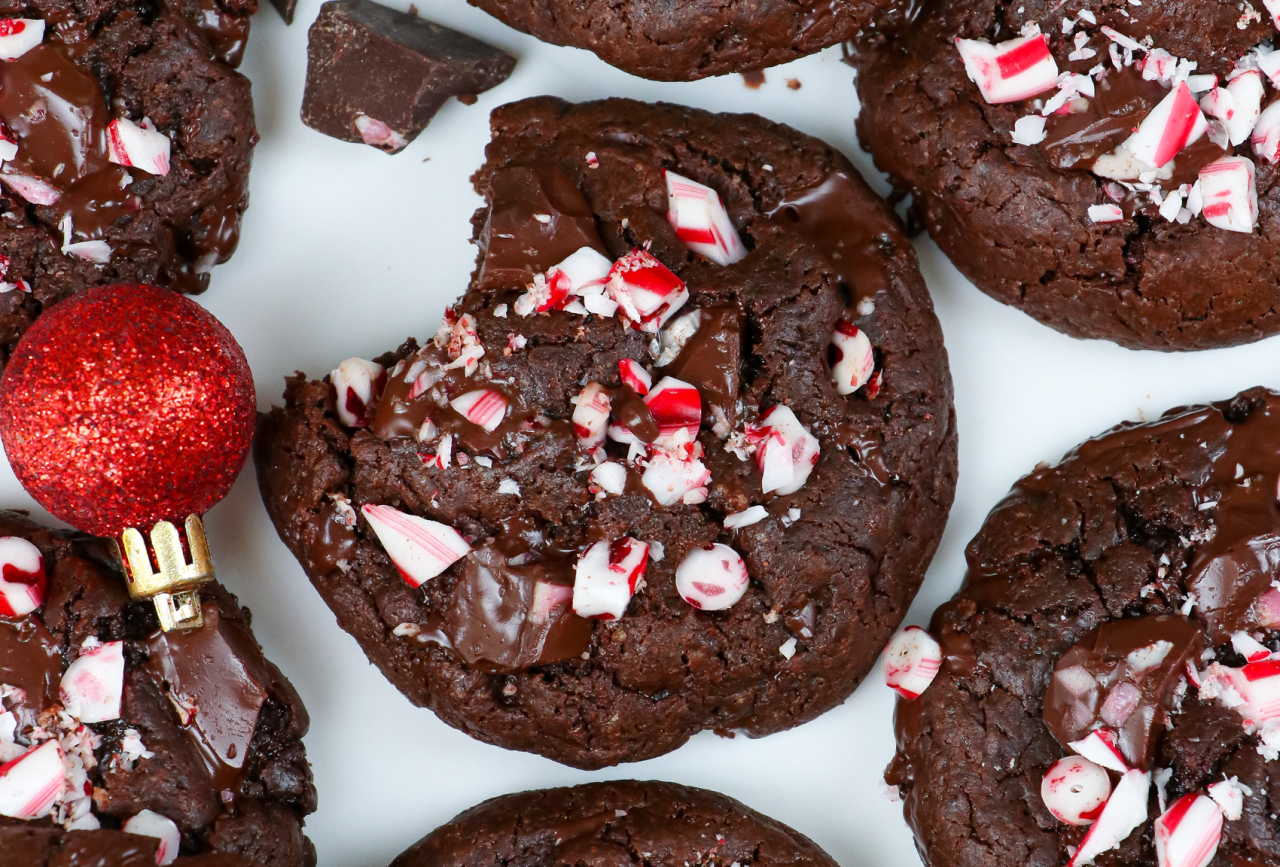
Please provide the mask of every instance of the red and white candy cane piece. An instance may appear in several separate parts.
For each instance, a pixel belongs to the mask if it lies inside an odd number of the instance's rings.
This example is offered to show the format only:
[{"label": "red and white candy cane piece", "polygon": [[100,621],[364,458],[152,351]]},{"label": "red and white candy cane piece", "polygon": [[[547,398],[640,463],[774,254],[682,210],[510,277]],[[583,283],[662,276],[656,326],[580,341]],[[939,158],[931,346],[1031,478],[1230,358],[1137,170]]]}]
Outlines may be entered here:
[{"label": "red and white candy cane piece", "polygon": [[679,238],[692,250],[722,266],[734,263],[745,257],[747,251],[724,207],[718,193],[713,189],[665,169],[663,173],[668,193],[668,220]]},{"label": "red and white candy cane piece", "polygon": [[1207,792],[1218,806],[1227,820],[1236,821],[1240,819],[1243,813],[1244,798],[1246,794],[1252,794],[1252,790],[1239,783],[1236,778],[1232,777],[1210,784],[1207,788]]},{"label": "red and white candy cane piece", "polygon": [[0,20],[0,60],[14,60],[42,43],[45,29],[45,21],[38,19],[5,18]]},{"label": "red and white candy cane piece", "polygon": [[1271,655],[1271,650],[1244,631],[1238,631],[1231,636],[1231,643],[1235,651],[1245,658],[1247,662],[1257,662],[1268,659]]},{"label": "red and white candy cane piece", "polygon": [[10,130],[2,123],[0,123],[0,162],[6,162],[12,160],[16,157],[18,150],[17,142]]},{"label": "red and white candy cane piece", "polygon": [[1087,212],[1090,220],[1096,223],[1103,223],[1118,222],[1124,220],[1124,215],[1122,210],[1118,205],[1107,203],[1088,206]]},{"label": "red and white candy cane piece", "polygon": [[444,524],[401,512],[389,506],[377,504],[365,504],[361,510],[393,563],[401,574],[406,583],[415,588],[438,575],[470,551],[470,546],[455,529]]},{"label": "red and white candy cane piece", "polygon": [[3,182],[30,203],[37,205],[51,205],[57,202],[61,194],[58,190],[46,182],[33,176],[6,173],[0,177]]},{"label": "red and white candy cane piece", "polygon": [[701,421],[702,412],[700,394],[695,386],[668,376],[660,380],[649,392],[644,400],[659,429],[659,443],[678,434],[681,429],[687,430],[691,440],[696,437]]},{"label": "red and white candy cane piece", "polygon": [[762,476],[762,492],[767,493],[773,492],[782,495],[793,493],[803,487],[819,458],[820,448],[818,440],[803,427],[790,408],[784,405],[776,405],[764,414],[758,425],[748,430],[748,438],[757,443],[755,459]]},{"label": "red and white candy cane piece", "polygon": [[594,448],[604,442],[612,400],[607,390],[600,383],[591,382],[586,385],[578,396],[572,416],[572,423],[580,444],[587,448]]},{"label": "red and white candy cane piece", "polygon": [[534,594],[527,617],[528,621],[536,625],[540,625],[550,622],[554,617],[556,613],[569,607],[572,603],[574,587],[543,581],[536,581],[534,589]]},{"label": "red and white candy cane piece", "polygon": [[917,626],[909,626],[891,638],[884,652],[882,665],[888,685],[903,697],[909,700],[917,698],[933,681],[941,667],[942,655],[938,642],[925,630]]},{"label": "red and white candy cane piece", "polygon": [[85,650],[68,668],[61,680],[59,695],[67,713],[84,723],[95,723],[118,719],[120,715],[124,673],[123,642],[113,641]]},{"label": "red and white candy cane piece", "polygon": [[1157,168],[1162,167],[1171,160],[1184,148],[1198,140],[1207,131],[1207,122],[1202,111],[1186,84],[1181,82],[1155,106],[1141,122],[1136,133],[1128,139],[1125,146],[1139,160]]},{"label": "red and white candy cane piece", "polygon": [[1154,823],[1156,853],[1160,867],[1206,867],[1216,852],[1222,833],[1223,815],[1217,804],[1209,797],[1198,793],[1189,793],[1176,800]]},{"label": "red and white candy cane piece", "polygon": [[49,740],[4,765],[0,765],[0,815],[18,819],[38,819],[48,815],[54,803],[62,793],[65,785],[62,756],[57,741]]},{"label": "red and white candy cane piece", "polygon": [[1227,83],[1227,92],[1232,96],[1234,104],[1230,118],[1221,118],[1228,134],[1231,146],[1237,146],[1249,138],[1260,117],[1261,103],[1265,93],[1261,73],[1257,70],[1242,70]]},{"label": "red and white candy cane piece", "polygon": [[10,536],[0,538],[0,616],[11,617],[22,617],[34,611],[42,604],[45,592],[46,578],[43,558],[38,548],[26,539]]},{"label": "red and white candy cane piece", "polygon": [[648,394],[652,384],[652,375],[641,366],[638,362],[627,358],[619,360],[620,375],[623,383],[629,386],[639,395],[643,396]]},{"label": "red and white candy cane piece", "polygon": [[616,540],[596,542],[584,551],[576,564],[572,601],[574,612],[582,617],[605,620],[615,620],[622,617],[647,566],[648,545],[628,536]]},{"label": "red and white candy cane piece", "polygon": [[1243,668],[1215,667],[1215,671],[1228,682],[1246,703],[1235,708],[1251,724],[1262,724],[1280,717],[1280,659],[1267,659],[1257,662],[1247,663]]},{"label": "red and white candy cane piece", "polygon": [[1091,863],[1100,854],[1116,847],[1147,819],[1148,799],[1151,774],[1137,770],[1132,770],[1123,774],[1094,824],[1089,828],[1075,853],[1068,863],[1068,867],[1077,867]]},{"label": "red and white candy cane piece", "polygon": [[107,130],[107,141],[110,162],[127,167],[135,167],[155,175],[168,175],[170,168],[170,139],[145,121],[142,127],[126,118],[110,120]]},{"label": "red and white candy cane piece", "polygon": [[379,396],[385,381],[385,370],[380,364],[356,357],[345,359],[330,375],[330,380],[335,392],[337,415],[343,423],[351,427],[359,427],[365,424],[365,415],[368,405]]},{"label": "red and white candy cane piece", "polygon": [[1272,628],[1280,625],[1280,589],[1272,587],[1256,598],[1251,609],[1259,625],[1264,628]]},{"label": "red and white candy cane piece", "polygon": [[641,483],[650,493],[656,503],[661,506],[669,506],[677,503],[694,504],[705,502],[708,494],[707,485],[711,478],[711,473],[697,456],[682,457],[662,448],[652,449],[646,461]]},{"label": "red and white candy cane piece", "polygon": [[1263,0],[1263,5],[1271,15],[1275,26],[1280,30],[1280,0]]},{"label": "red and white candy cane piece", "polygon": [[481,427],[487,432],[493,432],[504,419],[509,404],[502,393],[494,389],[479,389],[462,394],[450,401],[450,406],[469,421]]},{"label": "red and white candy cane piece", "polygon": [[853,393],[869,381],[873,372],[875,362],[872,346],[865,333],[850,322],[842,320],[836,324],[828,351],[828,357],[833,379],[839,394],[844,395]]},{"label": "red and white candy cane piece", "polygon": [[1045,805],[1056,818],[1068,824],[1082,826],[1091,824],[1096,820],[1111,792],[1111,783],[1107,772],[1100,766],[1080,756],[1067,756],[1053,764],[1042,779],[1041,796]]},{"label": "red and white candy cane piece", "polygon": [[692,549],[683,559],[676,572],[676,590],[688,604],[700,610],[715,611],[727,609],[740,600],[744,594],[748,583],[748,575],[745,563],[737,551],[725,544],[717,543],[705,547]]},{"label": "red and white candy cane piece", "polygon": [[1252,133],[1251,144],[1256,155],[1274,165],[1280,158],[1280,98],[1269,104],[1262,112]]},{"label": "red and white candy cane piece", "polygon": [[614,263],[610,271],[607,289],[609,296],[618,303],[623,313],[635,329],[654,334],[688,301],[689,293],[685,283],[657,259],[643,249],[636,248]]},{"label": "red and white candy cane piece", "polygon": [[178,856],[181,839],[180,829],[170,818],[145,808],[123,824],[122,830],[126,833],[159,839],[156,855],[156,863],[162,867],[171,864]]},{"label": "red and white candy cane piece", "polygon": [[622,494],[625,490],[627,469],[623,464],[612,461],[607,461],[595,467],[590,474],[590,490],[594,493],[603,493],[617,496]]},{"label": "red and white candy cane piece", "polygon": [[1115,733],[1106,728],[1095,730],[1084,738],[1067,744],[1070,748],[1078,754],[1105,768],[1122,773],[1129,770],[1128,764],[1117,744]]},{"label": "red and white candy cane piece", "polygon": [[1049,49],[1047,36],[1037,33],[994,45],[980,40],[957,39],[956,44],[970,79],[977,85],[984,100],[993,104],[1013,102],[1029,98],[1052,89],[1057,85],[1058,67]]},{"label": "red and white candy cane piece", "polygon": [[405,136],[392,129],[389,125],[382,121],[361,113],[355,117],[354,125],[364,143],[390,153],[395,153],[407,146],[408,140]]},{"label": "red and white candy cane piece", "polygon": [[558,270],[543,274],[537,274],[525,293],[518,297],[512,307],[519,316],[525,317],[555,309],[562,309],[570,299],[570,279]]},{"label": "red and white candy cane piece", "polygon": [[584,246],[576,251],[550,270],[548,276],[557,275],[567,281],[568,290],[571,294],[579,296],[599,295],[603,294],[613,262],[593,248]]},{"label": "red and white candy cane piece", "polygon": [[1218,228],[1241,233],[1252,233],[1257,220],[1258,212],[1254,163],[1246,157],[1226,156],[1218,159],[1201,169],[1199,179],[1202,202],[1201,214],[1208,223]]}]

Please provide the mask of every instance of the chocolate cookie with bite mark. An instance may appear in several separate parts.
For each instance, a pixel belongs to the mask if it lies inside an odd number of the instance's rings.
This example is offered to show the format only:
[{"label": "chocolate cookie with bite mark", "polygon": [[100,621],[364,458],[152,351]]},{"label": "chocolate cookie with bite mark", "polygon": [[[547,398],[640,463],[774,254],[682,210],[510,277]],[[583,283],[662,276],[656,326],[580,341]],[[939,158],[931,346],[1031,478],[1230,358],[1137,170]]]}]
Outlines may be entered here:
[{"label": "chocolate cookie with bite mark", "polygon": [[8,867],[38,867],[87,863],[127,867],[175,863],[181,867],[308,867],[316,862],[314,849],[302,830],[304,817],[315,810],[316,796],[302,741],[310,722],[299,697],[277,668],[264,657],[250,629],[250,613],[216,582],[202,586],[204,626],[196,631],[163,633],[148,600],[131,601],[115,548],[108,540],[48,530],[14,512],[0,512],[0,791],[0,861]]},{"label": "chocolate cookie with bite mark", "polygon": [[527,792],[494,798],[466,811],[414,844],[394,861],[391,867],[480,867],[484,864],[529,866],[561,864],[570,852],[574,863],[592,867],[622,863],[635,859],[661,864],[704,863],[712,858],[718,863],[751,863],[766,867],[835,867],[835,862],[809,839],[783,824],[762,815],[731,798],[706,790],[665,782],[618,781]]},{"label": "chocolate cookie with bite mark", "polygon": [[256,0],[198,0],[153,4],[116,0],[78,5],[60,0],[38,0],[24,7],[9,7],[1,14],[25,17],[0,19],[0,124],[3,128],[0,175],[0,363],[41,310],[89,286],[116,283],[153,284],[192,294],[207,289],[211,267],[230,258],[238,240],[253,146],[257,140],[249,81],[234,70],[242,54]]},{"label": "chocolate cookie with bite mark", "polygon": [[262,498],[277,529],[346,630],[404,695],[474,737],[588,769],[661,755],[703,729],[763,735],[804,723],[843,701],[863,678],[916,592],[940,536],[955,487],[956,451],[951,385],[938,324],[910,247],[895,219],[841,154],[820,141],[759,118],[616,100],[577,105],[543,97],[507,105],[492,114],[493,139],[474,184],[487,202],[473,218],[479,254],[473,284],[425,347],[411,341],[374,361],[349,359],[323,380],[289,379],[284,404],[261,418],[255,452]]},{"label": "chocolate cookie with bite mark", "polygon": [[1280,864],[1280,835],[1273,799],[1280,771],[1280,592],[1272,582],[1279,553],[1280,393],[1254,388],[1221,403],[1175,409],[1153,423],[1127,423],[1081,445],[1056,464],[1025,476],[992,512],[967,550],[968,572],[960,591],[932,617],[938,674],[916,699],[899,699],[896,714],[897,753],[885,777],[903,793],[904,811],[929,867],[992,865]]},{"label": "chocolate cookie with bite mark", "polygon": [[692,0],[674,4],[651,0],[584,0],[468,0],[505,23],[546,42],[589,50],[607,63],[635,75],[654,80],[684,81],[737,72],[744,73],[791,61],[852,38],[865,28],[894,27],[906,12],[907,4],[886,0],[731,0]]},{"label": "chocolate cookie with bite mark", "polygon": [[881,33],[859,41],[854,54],[860,100],[859,137],[895,185],[910,193],[919,219],[963,274],[984,292],[1069,335],[1158,350],[1202,349],[1255,341],[1280,331],[1275,299],[1280,282],[1273,265],[1280,239],[1276,161],[1280,153],[1280,112],[1276,73],[1280,58],[1269,46],[1277,31],[1269,14],[1229,3],[1168,0],[1131,4],[928,0],[912,22],[889,39]]}]

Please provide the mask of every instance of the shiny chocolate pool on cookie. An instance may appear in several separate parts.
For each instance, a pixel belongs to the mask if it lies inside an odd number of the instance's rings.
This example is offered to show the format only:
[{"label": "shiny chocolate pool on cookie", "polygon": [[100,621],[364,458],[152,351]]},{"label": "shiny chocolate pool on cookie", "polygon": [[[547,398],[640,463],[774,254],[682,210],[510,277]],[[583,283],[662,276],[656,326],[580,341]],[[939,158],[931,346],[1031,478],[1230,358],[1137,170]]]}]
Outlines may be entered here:
[{"label": "shiny chocolate pool on cookie", "polygon": [[813,842],[791,828],[754,811],[734,799],[710,791],[664,782],[619,781],[526,792],[494,798],[466,811],[420,840],[397,858],[391,867],[532,867],[568,863],[593,867],[636,861],[659,865],[751,863],[764,867],[835,867],[835,862]]},{"label": "shiny chocolate pool on cookie", "polygon": [[211,267],[230,258],[238,240],[241,215],[245,208],[251,151],[257,139],[248,80],[233,70],[242,53],[255,0],[187,0],[183,3],[150,5],[113,0],[84,10],[58,0],[43,0],[23,9],[21,18],[0,18],[0,362],[42,309],[94,284],[147,283],[192,293],[207,289]]},{"label": "shiny chocolate pool on cookie", "polygon": [[115,547],[107,540],[43,529],[17,513],[0,512],[0,863],[7,867],[70,865],[145,867],[174,863],[188,867],[307,867],[315,864],[315,852],[302,831],[303,817],[315,809],[315,792],[301,739],[309,724],[305,709],[288,681],[263,655],[249,628],[249,615],[220,584],[205,585],[202,629],[162,633],[150,602],[130,600]]},{"label": "shiny chocolate pool on cookie", "polygon": [[936,678],[899,702],[896,715],[897,753],[885,779],[900,791],[923,858],[930,867],[969,865],[1160,865],[1164,867],[1280,864],[1280,830],[1273,796],[1280,784],[1280,563],[1280,394],[1256,388],[1223,403],[1172,410],[1157,422],[1121,425],[1019,481],[968,546],[968,574],[957,596],[934,614],[931,637],[916,635],[910,651],[893,658],[891,682],[903,668],[937,659]]},{"label": "shiny chocolate pool on cookie", "polygon": [[339,620],[390,680],[410,698],[474,737],[585,768],[659,756],[704,728],[761,735],[798,725],[840,703],[859,683],[906,610],[938,541],[953,494],[956,456],[950,382],[940,331],[910,248],[889,210],[871,194],[844,157],[823,143],[762,119],[617,100],[574,106],[552,98],[503,106],[492,117],[493,139],[474,184],[487,203],[473,218],[480,257],[473,283],[424,346],[412,341],[374,361],[348,358],[324,380],[290,379],[283,406],[262,417],[255,450],[260,486],[274,524]]},{"label": "shiny chocolate pool on cookie", "polygon": [[911,24],[893,38],[870,34],[854,51],[862,107],[858,135],[896,185],[911,193],[920,220],[961,271],[986,293],[1067,334],[1160,350],[1200,349],[1254,341],[1280,331],[1280,316],[1273,301],[1280,283],[1273,265],[1280,243],[1276,183],[1280,144],[1280,55],[1273,4],[1147,0],[1140,3],[925,0]]}]

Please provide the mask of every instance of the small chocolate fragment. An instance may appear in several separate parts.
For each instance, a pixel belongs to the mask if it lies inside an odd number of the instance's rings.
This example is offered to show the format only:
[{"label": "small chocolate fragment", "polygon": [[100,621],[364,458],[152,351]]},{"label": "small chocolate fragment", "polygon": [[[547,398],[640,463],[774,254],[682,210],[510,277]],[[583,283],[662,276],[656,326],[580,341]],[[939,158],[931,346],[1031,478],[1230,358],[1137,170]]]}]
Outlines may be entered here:
[{"label": "small chocolate fragment", "polygon": [[1184,676],[1186,660],[1197,659],[1203,647],[1201,628],[1182,616],[1158,615],[1106,622],[1071,648],[1059,659],[1044,698],[1044,721],[1063,747],[1102,726],[1115,729],[1118,746],[1132,768],[1149,768],[1180,678]]},{"label": "small chocolate fragment", "polygon": [[320,132],[345,141],[362,142],[395,154],[416,137],[450,96],[480,94],[507,79],[516,61],[501,50],[461,33],[366,0],[337,0],[325,3],[309,32],[308,70],[301,116],[304,123]]},{"label": "small chocolate fragment", "polygon": [[287,25],[292,24],[297,5],[297,0],[271,0],[272,4],[276,9]]}]

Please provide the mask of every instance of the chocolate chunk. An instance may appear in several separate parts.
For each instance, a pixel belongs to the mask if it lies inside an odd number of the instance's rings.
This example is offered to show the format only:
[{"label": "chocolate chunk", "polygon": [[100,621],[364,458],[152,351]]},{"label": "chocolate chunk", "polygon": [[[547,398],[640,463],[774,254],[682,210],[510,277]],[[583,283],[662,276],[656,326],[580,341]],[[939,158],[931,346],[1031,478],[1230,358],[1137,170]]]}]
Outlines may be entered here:
[{"label": "chocolate chunk", "polygon": [[1044,715],[1046,724],[1064,747],[1102,726],[1116,730],[1118,746],[1132,767],[1148,768],[1179,680],[1183,677],[1187,659],[1196,659],[1203,648],[1202,631],[1188,619],[1176,616],[1162,615],[1109,621],[1084,638],[1059,659],[1045,696]]},{"label": "chocolate chunk", "polygon": [[516,60],[498,49],[459,32],[365,0],[336,0],[324,4],[309,32],[308,70],[301,116],[304,123],[325,134],[345,141],[364,142],[393,154],[401,150],[424,129],[449,96],[481,93],[506,80]]},{"label": "chocolate chunk", "polygon": [[21,705],[36,715],[57,701],[62,668],[62,657],[56,641],[41,621],[34,616],[15,620],[0,620],[0,683],[23,689],[26,695]]},{"label": "chocolate chunk", "polygon": [[271,0],[272,4],[276,9],[287,25],[292,24],[297,5],[297,0]]},{"label": "chocolate chunk", "polygon": [[737,423],[736,410],[738,400],[742,350],[744,314],[738,305],[714,305],[700,311],[699,328],[672,363],[661,370],[662,374],[669,375],[692,384],[699,390],[702,401],[703,423],[711,427],[721,420],[716,417],[715,408],[721,409],[723,420],[731,426]]}]

